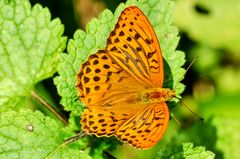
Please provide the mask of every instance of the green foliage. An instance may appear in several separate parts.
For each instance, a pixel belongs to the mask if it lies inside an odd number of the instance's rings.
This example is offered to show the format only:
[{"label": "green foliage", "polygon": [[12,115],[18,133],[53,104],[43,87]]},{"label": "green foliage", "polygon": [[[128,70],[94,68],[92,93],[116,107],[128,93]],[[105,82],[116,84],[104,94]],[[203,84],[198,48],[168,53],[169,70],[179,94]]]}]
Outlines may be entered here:
[{"label": "green foliage", "polygon": [[240,1],[236,0],[227,1],[223,0],[210,0],[212,1],[204,0],[200,1],[196,0],[188,0],[190,1],[179,0],[176,5],[177,5],[176,9],[175,20],[179,27],[187,32],[191,38],[205,45],[208,45],[214,48],[223,48],[229,50],[233,52],[240,52],[240,47],[239,43],[240,39],[240,34],[239,30],[240,26],[239,20],[240,8],[239,10]]},{"label": "green foliage", "polygon": [[191,143],[183,143],[182,146],[177,147],[175,146],[169,146],[165,149],[160,150],[157,154],[156,159],[184,159],[182,158],[189,159],[212,159],[216,156],[210,151],[206,151],[204,147],[200,146],[193,148],[193,144]]},{"label": "green foliage", "polygon": [[91,157],[85,152],[79,150],[80,145],[75,149],[65,145],[63,143],[62,135],[64,134],[61,129],[56,122],[52,119],[43,115],[40,111],[33,112],[25,109],[18,112],[10,111],[0,115],[0,158],[9,158],[7,159],[16,158],[47,158],[51,159],[68,158],[71,156],[71,158],[83,158],[90,159]]},{"label": "green foliage", "polygon": [[171,145],[168,145],[167,148],[165,148],[161,149],[159,152],[158,151],[155,159],[183,159],[183,149],[180,145],[179,147]]},{"label": "green foliage", "polygon": [[[235,0],[227,1],[221,0],[205,1],[207,0],[199,1],[194,0],[188,1],[180,0],[176,2],[175,23],[187,34],[190,41],[195,41],[187,48],[190,60],[191,59],[198,57],[193,67],[195,72],[197,81],[193,83],[193,94],[192,101],[198,108],[206,118],[210,118],[207,123],[201,126],[201,124],[195,124],[188,129],[188,133],[185,135],[191,138],[190,140],[197,144],[203,145],[214,152],[215,152],[217,158],[229,158],[233,159],[238,158],[239,151],[236,144],[240,144],[238,130],[240,125],[239,116],[240,111],[239,106],[240,87],[239,82],[240,73],[239,71],[240,53],[239,40],[240,35],[238,17],[240,12],[239,1]],[[201,132],[199,136],[197,136],[197,132]]]},{"label": "green foliage", "polygon": [[216,156],[210,151],[206,151],[204,147],[201,146],[193,148],[193,144],[191,143],[185,143],[181,144],[183,145],[183,154],[184,158],[189,159],[212,159]]},{"label": "green foliage", "polygon": [[[173,87],[179,95],[183,91],[184,87],[180,82],[183,78],[184,71],[181,67],[185,61],[183,52],[175,51],[179,38],[177,29],[172,26],[172,18],[173,2],[167,1],[160,3],[154,0],[150,1],[129,1],[125,4],[119,6],[114,15],[110,11],[106,10],[101,14],[99,19],[95,19],[87,25],[86,32],[79,30],[74,34],[74,39],[69,41],[68,46],[68,54],[60,54],[65,47],[66,38],[62,37],[63,27],[59,20],[57,19],[51,21],[48,9],[44,8],[37,4],[32,9],[28,1],[18,0],[0,2],[1,13],[0,18],[1,32],[0,36],[1,40],[0,51],[1,57],[0,64],[5,67],[1,67],[0,81],[1,95],[1,116],[0,129],[1,131],[0,140],[3,146],[0,146],[1,157],[14,158],[27,158],[34,153],[34,158],[65,158],[69,156],[73,157],[75,156],[89,158],[88,152],[95,158],[103,157],[104,151],[114,149],[115,139],[104,139],[90,138],[95,145],[91,150],[83,151],[78,151],[79,148],[86,146],[88,140],[79,140],[78,144],[71,144],[69,147],[64,144],[64,139],[73,135],[72,131],[79,128],[75,120],[77,116],[71,115],[70,119],[71,123],[68,127],[64,128],[48,117],[39,112],[33,112],[29,110],[20,109],[20,107],[27,107],[31,98],[32,93],[36,84],[41,81],[52,76],[56,71],[57,64],[59,75],[55,80],[59,93],[63,97],[61,102],[66,110],[71,110],[73,114],[79,115],[83,108],[81,104],[75,88],[76,78],[76,74],[79,70],[81,64],[86,60],[90,53],[94,53],[99,49],[105,47],[107,38],[110,32],[113,28],[121,12],[126,6],[134,4],[140,7],[152,23],[157,34],[163,51],[163,55],[171,70],[173,75]],[[15,111],[6,111],[15,107]]]},{"label": "green foliage", "polygon": [[194,67],[202,76],[208,76],[217,84],[218,89],[217,91],[226,95],[239,93],[240,87],[239,81],[240,73],[238,67],[237,69],[240,59],[240,47],[239,43],[240,39],[240,31],[239,33],[240,24],[238,18],[239,13],[240,15],[240,10],[238,6],[240,5],[240,1],[236,0],[227,1],[223,0],[214,0],[210,1],[206,0],[199,1],[195,0],[186,1],[182,0],[176,1],[175,22],[179,27],[182,31],[186,32],[189,37],[197,43],[189,52],[191,59],[198,57],[198,59]]},{"label": "green foliage", "polygon": [[63,26],[58,19],[50,21],[51,17],[48,8],[43,8],[39,5],[35,5],[32,9],[29,2],[24,0],[12,0],[10,1],[0,1],[0,58],[1,56],[0,65],[0,110],[5,110],[20,107],[26,103],[29,99],[36,83],[53,76],[56,71],[59,53],[65,48],[66,38],[62,37],[63,31]]},{"label": "green foliage", "polygon": [[224,115],[220,115],[215,117],[212,122],[216,127],[217,129],[217,136],[218,140],[216,142],[216,147],[224,154],[224,158],[227,159],[234,159],[239,157],[239,152],[237,149],[240,143],[240,134],[239,136],[240,128],[240,118],[238,113],[238,116]]},{"label": "green foliage", "polygon": [[[119,5],[114,14],[106,9],[100,14],[99,18],[95,18],[87,24],[85,31],[79,29],[75,33],[73,38],[68,41],[67,54],[62,52],[66,46],[66,37],[62,36],[64,29],[63,25],[58,18],[51,20],[51,15],[48,9],[36,4],[32,8],[28,0],[1,0],[0,5],[0,144],[0,158],[72,158],[101,159],[114,157],[124,159],[154,158],[158,159],[171,158],[203,159],[220,158],[233,159],[238,158],[239,154],[238,146],[240,142],[239,133],[240,129],[239,108],[240,73],[239,69],[240,55],[240,48],[238,44],[240,36],[238,18],[240,11],[237,0],[226,1],[222,0],[216,1],[198,1],[194,0],[188,1],[181,0],[174,2],[170,0],[130,0]],[[193,106],[197,114],[201,114],[206,120],[202,122],[193,121],[195,117],[178,109],[179,113],[175,115],[183,126],[179,127],[172,119],[169,125],[168,129],[161,141],[155,147],[148,150],[137,150],[119,142],[115,137],[109,138],[98,138],[93,135],[89,135],[67,145],[66,139],[73,136],[81,130],[80,119],[84,107],[79,98],[75,87],[76,81],[76,75],[79,71],[81,64],[86,61],[90,54],[94,54],[97,50],[105,48],[107,38],[114,27],[122,10],[130,5],[136,5],[144,12],[154,28],[160,43],[164,59],[164,65],[165,77],[164,86],[174,89],[179,97],[185,87],[181,82],[185,74],[185,70],[182,67],[185,62],[185,56],[184,52],[176,50],[179,41],[178,30],[173,24],[173,12],[176,4],[175,23],[189,36],[188,43],[184,44],[188,59],[192,59],[198,56],[198,60],[189,71],[191,75],[186,83],[192,91],[187,97],[183,96],[183,101],[191,110]],[[67,125],[61,124],[57,118],[51,118],[55,116],[38,105],[44,106],[43,102],[38,103],[33,101],[35,93],[40,90],[49,94],[49,101],[58,102],[53,100],[51,96],[56,96],[58,92],[53,92],[49,88],[45,88],[42,81],[53,76],[57,71],[59,75],[53,79],[61,99],[61,103],[66,111],[70,111]],[[57,110],[64,113],[61,108]],[[191,101],[190,105],[187,101]]]}]

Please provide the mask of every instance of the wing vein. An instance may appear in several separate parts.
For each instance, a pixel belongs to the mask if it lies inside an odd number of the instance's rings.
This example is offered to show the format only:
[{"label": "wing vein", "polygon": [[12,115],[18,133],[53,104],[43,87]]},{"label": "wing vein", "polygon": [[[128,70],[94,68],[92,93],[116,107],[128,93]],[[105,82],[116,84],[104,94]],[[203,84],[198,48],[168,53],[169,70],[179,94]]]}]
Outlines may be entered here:
[{"label": "wing vein", "polygon": [[[146,66],[141,58],[138,53],[136,49],[132,47],[129,43],[126,42],[127,44],[135,54],[137,57],[137,59],[141,64],[144,70],[145,74],[149,75],[149,73],[146,67]],[[143,73],[141,69],[138,67],[136,68],[138,68],[140,73]],[[136,66],[137,65],[137,61],[135,60],[132,62],[136,62]],[[147,79],[150,77],[147,77],[144,75]]]},{"label": "wing vein", "polygon": [[[143,53],[145,57],[147,62],[147,66],[151,66],[150,65],[149,60],[147,60],[147,55],[146,51],[141,43],[137,40],[131,35],[129,35],[133,38],[131,39],[134,39],[143,52]],[[150,68],[151,67],[148,67],[148,71],[147,71],[149,75],[149,73],[150,71],[151,73]],[[136,31],[135,28],[134,30]]]},{"label": "wing vein", "polygon": [[[128,61],[126,61],[123,59],[117,56],[113,56],[116,58],[126,67],[128,68],[128,70],[134,74],[134,76],[138,77],[136,78],[135,79],[144,84],[150,84],[149,81],[145,80],[142,79],[144,78],[142,78],[138,75],[136,73],[127,62]],[[123,49],[118,47],[122,52],[123,53],[128,57],[129,57],[129,59],[133,57],[130,57],[128,53],[124,50]],[[108,54],[111,59],[115,59],[109,54]],[[123,68],[127,73],[128,71]],[[131,60],[132,62],[132,59]]]}]

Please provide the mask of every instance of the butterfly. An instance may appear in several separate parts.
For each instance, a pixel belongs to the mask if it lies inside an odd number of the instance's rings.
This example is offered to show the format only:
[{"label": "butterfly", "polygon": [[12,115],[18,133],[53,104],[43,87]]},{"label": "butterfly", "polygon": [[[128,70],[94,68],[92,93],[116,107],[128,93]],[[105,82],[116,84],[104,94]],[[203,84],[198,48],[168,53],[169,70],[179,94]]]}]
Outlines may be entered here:
[{"label": "butterfly", "polygon": [[81,123],[83,131],[89,134],[93,134],[99,137],[104,136],[109,137],[114,136],[124,143],[127,143],[137,148],[149,148],[155,145],[162,137],[167,127],[169,120],[169,110],[166,101],[170,101],[176,95],[174,91],[168,88],[162,88],[164,79],[163,60],[160,46],[156,35],[150,23],[142,11],[137,6],[129,6],[122,12],[114,29],[110,34],[107,40],[105,49],[97,51],[97,53],[90,55],[87,61],[81,65],[80,71],[77,75],[77,82],[76,86],[81,100],[86,106],[81,116]]}]

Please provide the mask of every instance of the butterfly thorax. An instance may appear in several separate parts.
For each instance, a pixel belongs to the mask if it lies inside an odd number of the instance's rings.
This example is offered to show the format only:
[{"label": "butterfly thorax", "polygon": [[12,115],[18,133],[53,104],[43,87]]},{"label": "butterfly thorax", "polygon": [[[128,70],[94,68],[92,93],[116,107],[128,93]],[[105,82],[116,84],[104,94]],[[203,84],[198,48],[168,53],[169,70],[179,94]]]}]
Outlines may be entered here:
[{"label": "butterfly thorax", "polygon": [[176,95],[174,91],[168,88],[162,88],[158,87],[156,88],[150,88],[143,92],[142,92],[141,96],[141,100],[147,103],[159,103],[169,101]]}]

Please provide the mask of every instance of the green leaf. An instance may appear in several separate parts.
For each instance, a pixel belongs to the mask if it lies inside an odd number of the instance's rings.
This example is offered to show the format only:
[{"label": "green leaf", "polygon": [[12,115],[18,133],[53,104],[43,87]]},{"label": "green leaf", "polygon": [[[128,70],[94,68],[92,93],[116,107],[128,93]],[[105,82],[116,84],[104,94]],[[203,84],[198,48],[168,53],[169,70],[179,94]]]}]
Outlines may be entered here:
[{"label": "green leaf", "polygon": [[91,159],[86,152],[79,150],[80,146],[78,144],[78,148],[74,148],[63,144],[63,139],[64,133],[59,127],[57,123],[52,119],[43,115],[41,112],[37,111],[33,112],[29,110],[20,110],[20,112],[13,112],[15,111],[7,112],[3,113],[5,114],[0,114],[0,158],[6,158],[10,159],[17,158],[31,158],[38,159],[47,158],[51,159],[68,158],[71,156],[71,158],[82,158]]},{"label": "green leaf", "polygon": [[51,16],[47,8],[43,8],[37,4],[32,8],[28,0],[12,0],[10,1],[0,1],[0,67],[0,109],[7,109],[10,107],[15,109],[23,104],[28,98],[30,96],[35,84],[44,79],[51,77],[55,73],[59,59],[59,54],[65,48],[66,38],[62,36],[64,28],[59,19],[50,20]]},{"label": "green leaf", "polygon": [[212,159],[216,156],[215,155],[214,153],[210,151],[206,151],[205,148],[206,147],[200,146],[193,148],[193,144],[191,143],[183,143],[182,146],[169,146],[164,149],[162,149],[157,153],[156,158],[157,159],[184,159],[182,158],[189,159]]},{"label": "green leaf", "polygon": [[[177,27],[172,26],[173,19],[173,15],[174,3],[169,0],[161,1],[163,0],[143,0],[137,1],[133,0],[129,0],[125,4],[121,4],[116,10],[114,15],[108,10],[106,10],[100,14],[99,19],[94,19],[89,23],[87,24],[86,31],[80,30],[76,31],[74,35],[74,39],[69,40],[68,46],[67,50],[68,54],[61,54],[60,63],[58,70],[59,76],[54,79],[54,81],[57,86],[58,91],[62,98],[61,102],[65,109],[71,111],[76,114],[80,114],[83,109],[83,104],[80,102],[77,91],[75,87],[77,81],[76,76],[80,69],[80,65],[85,61],[86,61],[88,56],[97,52],[97,50],[101,49],[105,47],[107,39],[110,33],[113,29],[123,9],[130,5],[136,5],[143,11],[150,21],[157,35],[160,42],[164,58],[171,70],[165,70],[165,73],[172,74],[172,86],[175,91],[179,94],[184,90],[184,85],[180,82],[183,78],[185,71],[181,66],[185,63],[185,57],[184,53],[180,51],[175,51],[179,40]],[[168,80],[165,81],[169,82]]]},{"label": "green leaf", "polygon": [[[217,140],[216,131],[217,133],[216,127],[212,124],[212,120],[210,117],[210,119],[203,121],[205,122],[200,121],[196,121],[189,126],[187,130],[182,129],[182,131],[180,131],[178,136],[175,137],[178,139],[180,139],[180,143],[184,142],[189,141],[193,142],[195,145],[201,145],[210,150],[216,153],[215,145]],[[200,132],[202,133],[199,133]]]},{"label": "green leaf", "polygon": [[216,156],[215,155],[214,153],[210,151],[206,151],[205,148],[205,147],[200,146],[193,148],[193,144],[191,143],[184,143],[182,144],[183,148],[183,154],[184,158],[189,159],[212,159]]},{"label": "green leaf", "polygon": [[170,145],[162,149],[158,152],[157,153],[155,159],[183,159],[183,148],[180,146],[176,146]]},{"label": "green leaf", "polygon": [[202,1],[196,0],[190,0],[188,1],[180,0],[176,2],[175,21],[178,26],[186,32],[187,32],[190,37],[195,40],[205,45],[210,46],[214,48],[221,48],[227,49],[233,52],[239,57],[240,46],[239,44],[240,38],[240,34],[239,30],[240,26],[239,20],[240,10],[239,8],[240,2],[239,0],[231,0],[231,2],[224,0],[200,0]]}]

